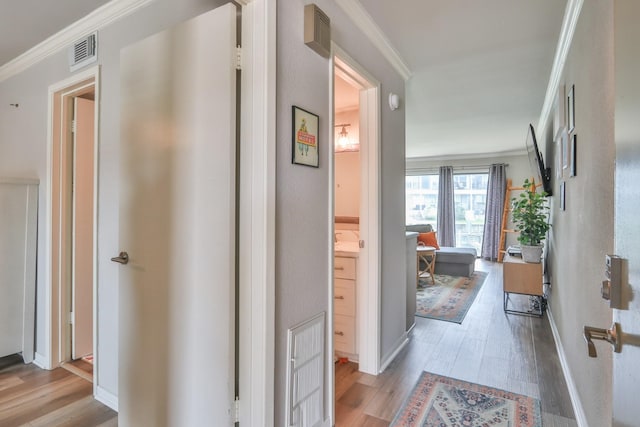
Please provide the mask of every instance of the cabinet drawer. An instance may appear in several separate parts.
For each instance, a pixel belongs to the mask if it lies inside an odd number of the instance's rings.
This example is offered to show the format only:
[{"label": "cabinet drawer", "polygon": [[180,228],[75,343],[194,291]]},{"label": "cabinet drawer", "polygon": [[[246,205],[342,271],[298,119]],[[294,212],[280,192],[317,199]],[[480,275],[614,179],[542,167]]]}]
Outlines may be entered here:
[{"label": "cabinet drawer", "polygon": [[343,279],[334,279],[334,313],[340,315],[355,316],[355,281]]},{"label": "cabinet drawer", "polygon": [[356,262],[355,258],[341,257],[334,257],[334,274],[335,278],[350,279],[355,280],[356,276]]},{"label": "cabinet drawer", "polygon": [[350,316],[345,316],[336,314],[334,318],[334,344],[335,350],[347,353],[355,354],[355,318]]}]

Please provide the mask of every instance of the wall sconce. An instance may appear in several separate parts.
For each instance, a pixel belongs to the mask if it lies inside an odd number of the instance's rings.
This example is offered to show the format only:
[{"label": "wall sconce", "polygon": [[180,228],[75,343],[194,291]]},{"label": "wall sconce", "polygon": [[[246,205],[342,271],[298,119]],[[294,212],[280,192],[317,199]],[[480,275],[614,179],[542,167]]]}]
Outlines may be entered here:
[{"label": "wall sconce", "polygon": [[347,123],[343,124],[335,125],[336,128],[343,128],[339,133],[335,143],[335,152],[348,152],[359,151],[359,142],[357,141],[353,142],[349,137],[346,127],[351,126],[350,124]]},{"label": "wall sconce", "polygon": [[399,108],[399,106],[400,100],[398,95],[393,93],[390,93],[389,96],[389,105],[391,110],[394,111]]}]

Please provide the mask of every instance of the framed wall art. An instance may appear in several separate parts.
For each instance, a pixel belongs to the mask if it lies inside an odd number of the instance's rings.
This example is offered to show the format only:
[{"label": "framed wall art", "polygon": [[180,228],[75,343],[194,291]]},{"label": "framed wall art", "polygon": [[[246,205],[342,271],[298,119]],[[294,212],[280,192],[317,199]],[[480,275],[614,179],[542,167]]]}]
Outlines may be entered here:
[{"label": "framed wall art", "polygon": [[292,163],[314,167],[319,167],[318,144],[319,116],[296,106],[292,106]]},{"label": "framed wall art", "polygon": [[571,153],[570,156],[570,175],[571,177],[575,177],[577,173],[577,135],[573,134],[571,139],[570,148]]},{"label": "framed wall art", "polygon": [[576,86],[572,85],[567,97],[567,122],[568,132],[571,133],[575,128],[575,87]]}]

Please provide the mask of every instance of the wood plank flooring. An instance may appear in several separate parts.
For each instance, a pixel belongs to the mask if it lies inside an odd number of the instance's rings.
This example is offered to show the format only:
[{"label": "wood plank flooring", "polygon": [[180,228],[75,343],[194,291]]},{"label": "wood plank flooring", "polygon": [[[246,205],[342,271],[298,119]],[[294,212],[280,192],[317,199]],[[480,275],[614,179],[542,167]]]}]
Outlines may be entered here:
[{"label": "wood plank flooring", "polygon": [[62,426],[95,427],[108,427],[117,426],[117,413],[99,402],[92,398],[93,388],[92,383],[62,368],[49,371],[41,369],[32,364],[24,365],[20,356],[8,356],[0,360],[0,426],[6,427],[19,426],[44,427]]},{"label": "wood plank flooring", "polygon": [[[388,426],[415,384],[421,372],[426,371],[527,395],[541,399],[544,427],[576,427],[577,425],[547,317],[535,318],[504,313],[502,303],[502,264],[478,260],[475,268],[489,273],[480,292],[462,324],[458,324],[416,317],[416,325],[411,334],[410,342],[386,370],[377,376],[360,373],[354,363],[336,365],[335,400],[336,426],[352,427],[365,426],[369,427]],[[524,298],[518,303],[528,305],[528,299]]]}]

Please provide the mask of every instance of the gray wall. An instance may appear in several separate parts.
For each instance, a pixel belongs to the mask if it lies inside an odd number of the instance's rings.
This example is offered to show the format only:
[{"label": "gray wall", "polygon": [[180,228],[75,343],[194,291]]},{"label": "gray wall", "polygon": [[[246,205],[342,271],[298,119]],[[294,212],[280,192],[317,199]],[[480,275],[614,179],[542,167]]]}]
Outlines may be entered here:
[{"label": "gray wall", "polygon": [[[187,0],[181,1],[157,0],[148,6],[100,31],[98,63],[101,67],[98,172],[98,326],[98,378],[99,386],[114,395],[118,394],[118,268],[108,259],[119,252],[119,151],[120,118],[119,103],[119,54],[121,48],[156,32],[227,2],[222,0]],[[25,177],[36,177],[40,179],[39,206],[39,228],[37,302],[37,331],[36,352],[45,357],[49,357],[45,339],[45,326],[48,279],[45,275],[50,251],[42,243],[47,232],[44,209],[46,208],[48,178],[46,172],[48,101],[48,87],[71,76],[67,62],[67,53],[63,50],[0,84],[0,176]],[[19,109],[9,108],[8,103],[20,103]]]},{"label": "gray wall", "polygon": [[[563,82],[568,90],[575,84],[575,117],[577,141],[577,177],[564,177],[566,189],[566,211],[559,211],[559,179],[554,183],[553,218],[549,254],[552,289],[549,307],[555,320],[571,373],[590,426],[606,426],[611,424],[611,346],[598,344],[598,359],[589,358],[581,333],[584,325],[608,328],[611,324],[612,314],[606,302],[600,297],[599,288],[603,275],[605,254],[613,251],[614,200],[613,193],[615,148],[613,140],[614,92],[613,59],[613,7],[611,2],[585,1],[578,23],[565,68]],[[547,147],[556,145],[547,140]],[[555,165],[551,174],[556,175]]]},{"label": "gray wall", "polygon": [[[330,233],[330,202],[329,137],[334,131],[329,127],[332,108],[330,104],[330,63],[303,44],[303,13],[305,2],[298,0],[280,0],[277,6],[277,178],[276,211],[276,288],[275,425],[284,425],[287,329],[328,308],[330,247],[332,240]],[[404,98],[404,82],[371,44],[352,24],[332,0],[320,0],[315,2],[331,19],[332,39],[376,78],[381,82],[382,182],[381,242],[382,250],[382,333],[381,354],[385,354],[405,330],[405,317],[386,312],[386,307],[404,305],[404,300],[398,301],[393,289],[405,283],[404,186],[404,109],[391,112],[384,101],[391,90]],[[320,156],[318,169],[291,164],[291,105],[296,105],[320,115],[319,143]]]}]

